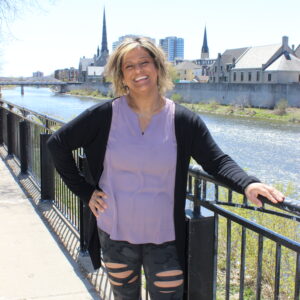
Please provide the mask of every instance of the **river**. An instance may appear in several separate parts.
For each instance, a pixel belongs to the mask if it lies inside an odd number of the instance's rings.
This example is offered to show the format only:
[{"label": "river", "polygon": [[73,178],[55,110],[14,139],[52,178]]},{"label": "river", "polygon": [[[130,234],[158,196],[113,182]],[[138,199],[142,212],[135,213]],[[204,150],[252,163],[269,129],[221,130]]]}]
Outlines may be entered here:
[{"label": "river", "polygon": [[[200,114],[210,130],[214,138],[222,149],[231,156],[250,174],[255,175],[263,181],[269,184],[283,183],[284,189],[290,184],[296,188],[300,182],[300,126],[296,124],[289,124],[271,121],[252,119],[250,118],[228,117],[210,114]],[[78,97],[53,93],[50,89],[44,88],[25,87],[25,95],[21,97],[20,88],[1,90],[4,100],[40,113],[48,115],[60,120],[67,121],[73,118],[85,109],[93,105],[102,101],[84,97]],[[295,191],[291,196],[299,199],[300,191]]]}]

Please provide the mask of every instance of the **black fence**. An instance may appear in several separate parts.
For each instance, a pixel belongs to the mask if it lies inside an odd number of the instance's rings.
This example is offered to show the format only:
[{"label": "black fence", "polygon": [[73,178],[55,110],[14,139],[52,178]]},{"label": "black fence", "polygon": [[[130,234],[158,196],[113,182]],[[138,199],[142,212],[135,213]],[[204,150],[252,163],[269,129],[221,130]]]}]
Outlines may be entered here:
[{"label": "black fence", "polygon": [[[187,261],[188,265],[186,299],[192,300],[229,299],[299,299],[300,291],[300,233],[299,229],[300,213],[300,202],[287,198],[281,205],[272,205],[266,199],[262,198],[264,204],[262,208],[253,207],[243,195],[234,192],[201,170],[199,166],[190,166],[187,186],[187,201],[186,214],[188,226],[188,240]],[[59,128],[63,123],[54,119],[0,100],[0,144],[6,148],[8,154],[14,157],[20,164],[21,173],[29,173],[41,190],[41,201],[51,201],[60,211],[68,221],[80,234],[80,245],[82,252],[86,252],[84,240],[84,230],[82,221],[83,206],[79,199],[70,192],[54,169],[46,146],[46,142],[52,132]],[[82,171],[86,170],[86,162],[81,149],[74,151],[74,157]],[[147,295],[143,298],[148,299]]]}]

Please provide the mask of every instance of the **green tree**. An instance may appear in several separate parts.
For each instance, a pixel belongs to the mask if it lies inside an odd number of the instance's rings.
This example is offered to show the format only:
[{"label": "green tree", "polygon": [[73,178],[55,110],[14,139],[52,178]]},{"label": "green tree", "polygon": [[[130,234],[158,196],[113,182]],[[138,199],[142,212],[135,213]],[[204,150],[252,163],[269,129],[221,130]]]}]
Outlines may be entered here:
[{"label": "green tree", "polygon": [[175,67],[170,63],[168,66],[168,71],[173,82],[177,82],[179,80],[179,76]]}]

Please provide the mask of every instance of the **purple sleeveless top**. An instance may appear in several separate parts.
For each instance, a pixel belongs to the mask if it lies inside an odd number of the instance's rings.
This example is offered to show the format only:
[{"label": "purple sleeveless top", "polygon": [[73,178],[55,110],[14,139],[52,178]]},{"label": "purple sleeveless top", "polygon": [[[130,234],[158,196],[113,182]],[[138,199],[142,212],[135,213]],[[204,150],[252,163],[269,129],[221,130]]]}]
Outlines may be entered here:
[{"label": "purple sleeveless top", "polygon": [[166,105],[154,116],[143,135],[140,128],[137,115],[128,105],[126,98],[124,96],[113,101],[113,115],[104,162],[104,169],[98,185],[109,197],[105,200],[108,207],[97,220],[98,227],[109,234],[111,239],[126,241],[134,244],[153,243],[158,244],[175,239],[174,221],[173,216],[175,179],[177,148],[174,123],[175,105],[173,101],[166,99]]}]

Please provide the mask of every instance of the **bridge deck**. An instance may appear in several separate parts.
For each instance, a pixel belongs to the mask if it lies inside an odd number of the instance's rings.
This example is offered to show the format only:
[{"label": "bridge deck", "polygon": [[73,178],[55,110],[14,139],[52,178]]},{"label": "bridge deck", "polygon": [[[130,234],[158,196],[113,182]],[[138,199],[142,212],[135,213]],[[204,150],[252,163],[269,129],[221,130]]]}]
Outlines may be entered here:
[{"label": "bridge deck", "polygon": [[49,81],[0,81],[0,85],[66,85],[69,83],[65,82],[59,82],[53,81],[55,82]]}]

